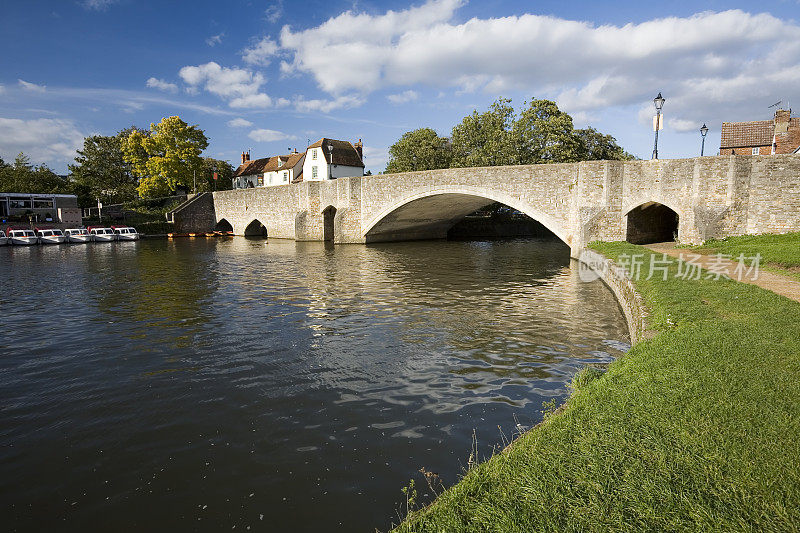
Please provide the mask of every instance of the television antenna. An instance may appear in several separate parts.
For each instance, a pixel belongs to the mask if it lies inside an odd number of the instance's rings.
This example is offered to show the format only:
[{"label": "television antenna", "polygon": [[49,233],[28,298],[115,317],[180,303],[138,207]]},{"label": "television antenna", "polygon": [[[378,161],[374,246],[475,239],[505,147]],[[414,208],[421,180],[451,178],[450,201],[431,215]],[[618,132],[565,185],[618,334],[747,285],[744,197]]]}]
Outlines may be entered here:
[{"label": "television antenna", "polygon": [[775,103],[767,107],[769,108],[767,109],[779,106],[782,102],[783,101],[779,101]]}]

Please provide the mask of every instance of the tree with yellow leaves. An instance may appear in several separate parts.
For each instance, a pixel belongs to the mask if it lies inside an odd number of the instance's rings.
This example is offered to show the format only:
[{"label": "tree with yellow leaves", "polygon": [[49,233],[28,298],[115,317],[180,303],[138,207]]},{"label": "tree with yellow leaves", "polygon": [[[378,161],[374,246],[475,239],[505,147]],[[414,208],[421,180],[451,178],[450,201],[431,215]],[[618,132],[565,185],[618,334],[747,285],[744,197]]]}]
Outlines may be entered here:
[{"label": "tree with yellow leaves", "polygon": [[201,173],[204,167],[203,159],[199,156],[208,145],[208,139],[198,125],[189,125],[177,116],[163,117],[159,124],[152,123],[149,132],[133,130],[123,142],[123,150],[126,161],[130,163],[135,173],[141,176],[137,189],[140,197],[147,198],[167,196],[179,186],[187,186],[193,183],[193,172]]}]

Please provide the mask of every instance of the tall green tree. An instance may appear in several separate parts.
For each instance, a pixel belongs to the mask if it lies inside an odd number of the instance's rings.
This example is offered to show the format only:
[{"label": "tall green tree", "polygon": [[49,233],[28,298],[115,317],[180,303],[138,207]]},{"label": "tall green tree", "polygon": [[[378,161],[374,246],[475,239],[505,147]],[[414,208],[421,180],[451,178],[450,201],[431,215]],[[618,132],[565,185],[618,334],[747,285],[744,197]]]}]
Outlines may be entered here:
[{"label": "tall green tree", "polygon": [[75,159],[75,164],[69,166],[76,192],[82,205],[92,204],[98,199],[107,204],[125,202],[136,198],[137,192],[138,178],[134,175],[132,167],[125,159],[122,149],[123,142],[136,128],[128,128],[113,136],[104,136],[96,135],[85,138],[83,149],[78,151],[78,155]]},{"label": "tall green tree", "polygon": [[67,179],[54,173],[50,168],[45,165],[34,166],[27,155],[20,151],[12,165],[3,164],[0,168],[0,190],[6,192],[60,194],[71,193],[71,185]]},{"label": "tall green tree", "polygon": [[631,160],[635,157],[627,152],[617,144],[616,140],[613,136],[602,133],[590,127],[585,129],[579,129],[575,130],[575,134],[580,143],[579,156],[579,160]]},{"label": "tall green tree", "polygon": [[166,196],[179,186],[192,187],[195,174],[203,171],[203,159],[199,156],[208,145],[208,141],[202,129],[195,125],[189,125],[177,116],[164,117],[159,124],[151,123],[149,136],[137,130],[132,132],[123,143],[124,159],[131,164],[135,173],[141,177],[137,189],[141,197],[148,198]]},{"label": "tall green tree", "polygon": [[[203,166],[202,171],[197,173],[197,192],[210,192],[216,190],[229,190],[232,186],[232,177],[235,169],[229,162],[208,157],[203,157]],[[216,171],[218,178],[215,183],[213,175]]]},{"label": "tall green tree", "polygon": [[483,113],[474,112],[453,128],[451,139],[453,156],[451,167],[469,167],[507,165],[516,164],[517,159],[514,132],[515,115],[510,99],[501,98],[490,105],[489,110]]},{"label": "tall green tree", "polygon": [[535,99],[525,103],[526,107],[522,110],[513,125],[513,137],[516,150],[515,164],[558,163],[579,161],[581,156],[581,142],[575,133],[572,117],[568,114],[560,110],[554,102],[547,100]]},{"label": "tall green tree", "polygon": [[391,158],[386,168],[386,173],[391,173],[448,168],[452,160],[452,150],[448,139],[439,136],[432,128],[421,128],[404,133],[399,140],[390,147],[389,151]]}]

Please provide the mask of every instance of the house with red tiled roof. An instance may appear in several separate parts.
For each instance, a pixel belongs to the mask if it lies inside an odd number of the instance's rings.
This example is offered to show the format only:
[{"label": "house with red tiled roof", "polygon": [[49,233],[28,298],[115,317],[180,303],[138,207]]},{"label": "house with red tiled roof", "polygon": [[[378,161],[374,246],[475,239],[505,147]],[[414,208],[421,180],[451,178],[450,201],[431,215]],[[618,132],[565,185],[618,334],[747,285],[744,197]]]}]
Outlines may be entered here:
[{"label": "house with red tiled roof", "polygon": [[722,122],[720,155],[766,155],[800,153],[800,117],[791,117],[791,110],[785,110],[779,109],[772,120],[741,122]]},{"label": "house with red tiled roof", "polygon": [[249,152],[243,152],[241,162],[233,176],[233,188],[247,188],[264,187],[309,181],[318,181],[334,179],[341,177],[360,176],[364,175],[363,146],[360,140],[356,143],[332,139],[323,138],[308,147],[306,151],[301,153],[296,151],[290,154],[251,160]]}]

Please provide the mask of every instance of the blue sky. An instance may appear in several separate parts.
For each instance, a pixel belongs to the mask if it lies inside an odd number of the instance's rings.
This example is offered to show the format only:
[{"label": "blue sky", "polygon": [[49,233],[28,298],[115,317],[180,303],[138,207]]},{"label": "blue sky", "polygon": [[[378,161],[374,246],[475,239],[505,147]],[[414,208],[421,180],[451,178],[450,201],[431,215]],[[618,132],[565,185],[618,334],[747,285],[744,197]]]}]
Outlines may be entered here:
[{"label": "blue sky", "polygon": [[186,2],[129,0],[4,1],[0,30],[0,154],[8,162],[20,151],[62,173],[87,134],[111,134],[130,125],[145,126],[173,114],[204,129],[211,142],[205,154],[238,164],[240,151],[250,149],[254,158],[286,152],[324,136],[365,142],[366,167],[376,172],[385,168],[388,147],[407,130],[430,126],[443,135],[473,109],[483,110],[498,97],[511,97],[518,108],[529,97],[552,99],[575,117],[577,127],[591,126],[615,136],[623,147],[641,158],[649,158],[652,147],[652,98],[660,91],[665,95],[665,128],[660,134],[659,151],[662,158],[695,156],[700,152],[699,126],[705,121],[710,129],[705,154],[717,153],[721,121],[770,119],[769,105],[779,101],[800,103],[800,24],[794,18],[800,10],[797,0],[769,2],[556,2],[432,0],[420,2],[337,1],[277,2],[235,0]]}]

